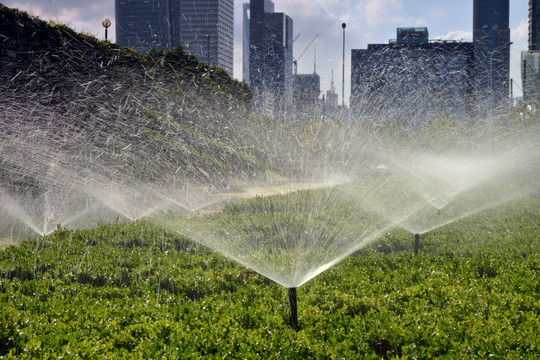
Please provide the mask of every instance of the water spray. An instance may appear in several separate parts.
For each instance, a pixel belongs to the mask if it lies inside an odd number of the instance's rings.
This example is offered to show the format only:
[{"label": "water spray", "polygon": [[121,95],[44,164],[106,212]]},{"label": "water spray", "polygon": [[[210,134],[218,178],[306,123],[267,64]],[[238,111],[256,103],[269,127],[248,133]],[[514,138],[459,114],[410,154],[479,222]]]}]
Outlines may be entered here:
[{"label": "water spray", "polygon": [[[420,134],[427,142],[407,144],[384,127],[316,125],[304,126],[252,120],[243,87],[220,75],[219,88],[226,87],[225,94],[203,81],[212,73],[183,73],[163,55],[154,54],[151,77],[146,71],[146,63],[135,56],[117,63],[111,60],[111,71],[101,62],[79,62],[89,43],[84,40],[50,52],[52,61],[46,76],[63,86],[53,93],[47,84],[37,83],[35,77],[49,57],[40,57],[27,65],[28,52],[20,47],[21,61],[4,62],[0,77],[0,93],[10,94],[0,111],[0,154],[0,238],[3,230],[13,237],[13,228],[24,238],[35,229],[39,234],[69,222],[73,228],[86,228],[95,223],[113,221],[121,214],[128,220],[151,214],[164,227],[226,256],[268,277],[288,289],[290,328],[299,330],[296,288],[374,240],[394,223],[415,234],[414,251],[419,254],[421,233],[515,197],[523,188],[538,191],[538,130],[530,130],[531,141],[515,146],[513,135],[499,137],[486,156],[477,140],[477,128],[466,129],[474,137],[457,137],[460,147],[433,149],[430,142],[456,135],[445,125]],[[275,187],[276,183],[296,184],[345,173],[348,185],[319,190],[302,191],[295,185],[285,192]],[[273,194],[258,197],[250,191],[271,186]],[[430,201],[436,201],[445,212],[436,217]],[[81,70],[91,75],[92,81],[81,83]],[[343,23],[343,69],[345,61],[345,23]],[[208,97],[223,99],[208,106]],[[226,203],[237,201],[221,211],[217,211]],[[239,99],[229,97],[229,93],[239,93]],[[103,92],[103,88],[114,89],[114,94]],[[65,54],[56,62],[55,54]],[[244,149],[259,149],[252,154]],[[105,56],[114,54],[105,48]],[[42,222],[50,225],[41,230]]]},{"label": "water spray", "polygon": [[289,325],[293,330],[298,331],[299,330],[297,312],[297,299],[296,288],[288,288],[288,294],[289,316]]}]

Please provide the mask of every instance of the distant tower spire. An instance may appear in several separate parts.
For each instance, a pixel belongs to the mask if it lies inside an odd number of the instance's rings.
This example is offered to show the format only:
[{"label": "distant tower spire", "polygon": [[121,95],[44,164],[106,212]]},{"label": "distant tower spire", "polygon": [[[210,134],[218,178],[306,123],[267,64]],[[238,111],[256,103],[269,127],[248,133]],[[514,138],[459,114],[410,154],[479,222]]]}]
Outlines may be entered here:
[{"label": "distant tower spire", "polygon": [[331,92],[335,92],[334,78],[333,73],[334,73],[332,68],[331,77]]}]

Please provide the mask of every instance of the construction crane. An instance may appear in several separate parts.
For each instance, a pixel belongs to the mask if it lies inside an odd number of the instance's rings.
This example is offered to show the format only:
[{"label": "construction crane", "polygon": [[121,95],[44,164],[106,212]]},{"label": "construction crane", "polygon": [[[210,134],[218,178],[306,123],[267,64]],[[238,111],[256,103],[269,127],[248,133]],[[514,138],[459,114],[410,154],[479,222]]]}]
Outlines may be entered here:
[{"label": "construction crane", "polygon": [[306,52],[316,39],[318,38],[319,34],[318,32],[315,36],[308,44],[301,53],[296,60],[293,60],[294,73],[296,76],[297,72],[297,64],[300,59]]}]

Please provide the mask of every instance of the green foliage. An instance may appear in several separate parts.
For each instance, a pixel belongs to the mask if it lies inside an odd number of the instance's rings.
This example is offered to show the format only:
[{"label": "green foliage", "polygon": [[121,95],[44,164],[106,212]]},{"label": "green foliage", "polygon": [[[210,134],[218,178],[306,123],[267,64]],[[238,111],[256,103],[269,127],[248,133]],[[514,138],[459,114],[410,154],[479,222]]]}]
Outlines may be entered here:
[{"label": "green foliage", "polygon": [[391,120],[386,120],[382,124],[373,130],[383,139],[383,143],[392,144],[397,147],[402,147],[407,144],[414,144],[412,131],[408,125],[405,121]]},{"label": "green foliage", "polygon": [[422,130],[422,142],[430,149],[440,150],[441,149],[458,149],[462,138],[465,133],[465,124],[457,121],[446,114],[436,119],[427,121]]},{"label": "green foliage", "polygon": [[[47,118],[52,120],[42,139],[54,139],[56,134],[63,134],[67,142],[82,146],[81,142],[74,139],[84,139],[84,150],[111,153],[124,152],[127,156],[122,158],[131,163],[127,166],[144,171],[138,178],[149,176],[160,182],[182,176],[183,183],[226,184],[232,172],[240,177],[264,178],[266,167],[253,151],[258,143],[246,134],[246,120],[250,105],[251,93],[246,83],[236,81],[223,70],[198,61],[193,55],[185,53],[181,47],[168,51],[152,50],[146,55],[72,30],[66,25],[43,21],[24,12],[0,5],[0,51],[4,56],[0,56],[0,93],[5,94],[3,113],[20,113],[19,102],[23,98],[26,109],[36,109],[21,117],[34,130]],[[0,170],[0,177],[8,191],[17,192],[17,187],[33,188],[32,193],[39,194],[46,186],[42,177],[32,175],[37,161],[27,158],[22,161],[14,161]],[[25,172],[25,176],[12,176],[19,171]],[[108,168],[118,164],[107,161]],[[158,162],[153,159],[156,153],[160,154]],[[60,146],[65,150],[68,146],[64,144]],[[17,128],[26,128],[20,123]]]},{"label": "green foliage", "polygon": [[198,61],[194,55],[185,53],[180,45],[169,51],[159,50],[153,49],[142,58],[146,65],[153,69],[153,73],[159,70],[170,72],[182,72],[192,74],[194,79],[197,79],[200,84],[207,87],[206,91],[213,93],[211,97],[228,94],[241,101],[245,106],[249,105],[252,96],[251,91],[246,83],[233,79],[224,69],[209,65]]},{"label": "green foliage", "polygon": [[[149,67],[153,72],[170,73],[178,77],[179,74],[190,77],[190,81],[198,86],[210,81],[211,96],[227,94],[248,107],[252,95],[249,88],[245,82],[240,82],[234,79],[222,69],[199,62],[195,56],[185,53],[180,46],[170,51],[153,50],[144,56],[130,48],[122,48],[118,45],[107,41],[100,40],[91,35],[76,32],[66,25],[53,22],[46,22],[17,9],[12,9],[0,4],[0,29],[4,39],[1,46],[6,50],[10,50],[20,58],[28,57],[26,61],[31,63],[36,54],[43,55],[48,61],[53,62],[66,61],[65,66],[77,68],[80,73],[78,77],[84,77],[87,71],[83,65],[94,62],[102,68],[121,66],[129,66],[135,71],[141,71]],[[84,51],[84,59],[78,59],[82,64],[65,57],[76,57],[72,53]],[[17,70],[25,70],[28,65],[19,67]]]},{"label": "green foliage", "polygon": [[[398,229],[310,281],[298,289],[300,331],[289,330],[286,289],[249,270],[146,221],[123,224],[100,225],[96,229],[73,231],[59,228],[49,236],[26,240],[18,246],[11,246],[0,252],[0,357],[11,359],[78,357],[91,358],[266,358],[270,359],[343,358],[539,358],[540,294],[540,199],[525,199],[518,202],[464,219],[426,234],[421,240],[423,250],[416,257],[412,251],[413,236]],[[230,205],[226,211],[239,211],[239,206]],[[257,211],[257,201],[245,203]]]},{"label": "green foliage", "polygon": [[[220,151],[232,154],[236,157],[237,162],[244,161],[258,167],[263,166],[257,159],[243,151],[236,149],[234,145],[210,137],[194,128],[184,125],[157,112],[149,109],[143,109],[143,112],[150,117],[171,125],[175,128],[194,138],[199,141],[203,142],[212,146]],[[210,162],[211,162],[223,168],[227,168],[229,166],[213,158]],[[167,142],[165,136],[151,132],[155,138],[162,138],[162,141]],[[185,144],[181,146],[187,150],[189,149]],[[202,158],[206,154],[200,154]],[[194,152],[196,152],[192,150],[189,151]]]},{"label": "green foliage", "polygon": [[525,134],[531,126],[540,124],[540,101],[534,101],[528,102],[522,101],[513,108],[512,117],[512,125],[515,130],[520,134]]},{"label": "green foliage", "polygon": [[2,250],[7,247],[15,244],[9,239],[0,238],[0,250]]},{"label": "green foliage", "polygon": [[154,130],[146,128],[142,128],[141,130],[143,134],[149,137],[153,138],[162,142],[170,145],[190,155],[198,158],[204,161],[208,164],[224,169],[229,169],[230,166],[208,155],[174,139],[169,138],[161,134]]}]

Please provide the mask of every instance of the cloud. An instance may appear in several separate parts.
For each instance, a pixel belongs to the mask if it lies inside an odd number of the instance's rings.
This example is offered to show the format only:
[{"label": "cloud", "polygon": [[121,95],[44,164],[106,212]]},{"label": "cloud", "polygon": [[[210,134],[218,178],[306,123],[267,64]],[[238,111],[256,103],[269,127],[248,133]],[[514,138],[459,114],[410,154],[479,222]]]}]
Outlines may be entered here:
[{"label": "cloud", "polygon": [[420,27],[425,26],[429,23],[428,22],[424,17],[412,17],[406,20],[408,25],[406,26],[411,26]]},{"label": "cloud", "polygon": [[395,18],[389,17],[388,14],[396,14],[402,5],[400,0],[363,0],[356,6],[357,10],[361,12],[362,16],[367,22],[369,24],[373,25],[373,24],[393,22],[395,21]]},{"label": "cloud", "polygon": [[459,41],[460,40],[469,42],[472,41],[472,31],[456,30],[454,30],[442,35],[437,35],[431,38],[433,39],[448,40],[455,40]]},{"label": "cloud", "polygon": [[522,20],[517,27],[511,29],[511,35],[512,41],[516,42],[523,41],[528,41],[528,21],[526,20]]},{"label": "cloud", "polygon": [[336,0],[283,0],[275,3],[275,10],[278,12],[284,12],[289,14],[294,14],[294,17],[312,17],[323,18],[329,15],[332,15],[333,11],[336,7],[343,7],[343,1],[341,4]]},{"label": "cloud", "polygon": [[[107,17],[114,22],[114,2],[105,0],[70,1],[50,0],[32,0],[16,1],[4,0],[3,2],[6,6],[19,9],[27,12],[44,20],[58,22],[66,25],[77,31],[91,34],[97,37],[103,37],[104,30],[100,22]],[[114,39],[114,25],[109,30],[109,39]]]}]

